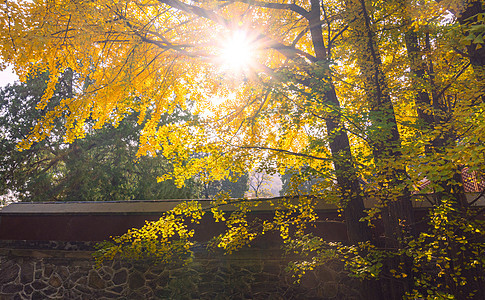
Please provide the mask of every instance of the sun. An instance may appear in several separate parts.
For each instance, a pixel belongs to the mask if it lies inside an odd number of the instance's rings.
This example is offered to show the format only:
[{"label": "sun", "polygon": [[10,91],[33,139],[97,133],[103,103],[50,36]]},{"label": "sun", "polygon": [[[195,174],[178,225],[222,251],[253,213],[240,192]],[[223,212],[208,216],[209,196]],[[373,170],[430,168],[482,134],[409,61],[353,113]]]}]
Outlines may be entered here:
[{"label": "sun", "polygon": [[207,99],[213,107],[217,107],[227,101],[236,97],[234,90],[239,88],[247,83],[249,79],[253,77],[258,70],[257,55],[256,55],[261,48],[258,45],[256,36],[249,31],[239,28],[236,30],[227,31],[218,36],[215,41],[215,47],[211,61],[217,69],[215,76],[217,84],[221,89]]},{"label": "sun", "polygon": [[254,46],[246,31],[238,30],[231,33],[222,43],[222,47],[220,57],[221,63],[223,68],[227,71],[238,73],[248,72],[254,62]]}]

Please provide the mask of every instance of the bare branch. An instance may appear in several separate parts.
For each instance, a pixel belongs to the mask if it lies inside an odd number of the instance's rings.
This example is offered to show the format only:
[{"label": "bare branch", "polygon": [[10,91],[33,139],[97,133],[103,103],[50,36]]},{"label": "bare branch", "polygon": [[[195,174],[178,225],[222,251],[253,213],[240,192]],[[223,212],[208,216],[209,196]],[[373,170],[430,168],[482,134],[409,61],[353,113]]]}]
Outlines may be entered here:
[{"label": "bare branch", "polygon": [[[211,10],[192,5],[187,4],[182,2],[178,0],[159,0],[159,2],[167,5],[179,10],[204,18],[208,19],[214,22],[227,28],[231,28],[233,24],[232,21],[226,19],[220,15]],[[258,35],[258,39],[262,41],[269,48],[275,49],[286,57],[292,59],[299,57],[304,57],[313,62],[315,62],[316,58],[310,54],[290,46],[285,45],[280,42],[276,41],[261,33]]]},{"label": "bare branch", "polygon": [[298,14],[307,19],[308,19],[309,12],[307,11],[303,8],[293,3],[291,4],[279,3],[265,2],[250,0],[221,0],[224,2],[228,2],[233,3],[238,2],[256,6],[261,7],[279,10],[289,10]]},{"label": "bare branch", "polygon": [[460,71],[451,78],[449,82],[440,92],[437,96],[436,99],[440,99],[446,91],[449,87],[450,88],[457,78],[461,76],[464,72],[471,64],[471,62],[468,62]]},{"label": "bare branch", "polygon": [[332,159],[321,157],[314,156],[312,155],[295,152],[289,151],[289,150],[273,148],[268,147],[256,146],[235,146],[242,149],[252,149],[263,150],[267,150],[275,152],[284,153],[289,155],[302,157],[314,159],[323,161],[327,161],[331,162],[333,160]]},{"label": "bare branch", "polygon": [[299,40],[308,32],[309,28],[310,27],[306,27],[306,28],[302,30],[294,40],[292,43],[292,47],[295,47]]}]

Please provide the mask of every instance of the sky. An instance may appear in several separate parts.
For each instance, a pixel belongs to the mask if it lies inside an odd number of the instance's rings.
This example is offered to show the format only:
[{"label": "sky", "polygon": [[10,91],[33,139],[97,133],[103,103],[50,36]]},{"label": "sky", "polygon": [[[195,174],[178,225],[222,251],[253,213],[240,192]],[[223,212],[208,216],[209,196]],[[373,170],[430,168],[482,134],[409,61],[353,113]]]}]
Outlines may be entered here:
[{"label": "sky", "polygon": [[18,80],[18,77],[15,73],[14,75],[13,68],[10,66],[8,66],[4,71],[0,71],[0,87],[3,87],[7,85],[7,84],[11,84],[15,81]]}]

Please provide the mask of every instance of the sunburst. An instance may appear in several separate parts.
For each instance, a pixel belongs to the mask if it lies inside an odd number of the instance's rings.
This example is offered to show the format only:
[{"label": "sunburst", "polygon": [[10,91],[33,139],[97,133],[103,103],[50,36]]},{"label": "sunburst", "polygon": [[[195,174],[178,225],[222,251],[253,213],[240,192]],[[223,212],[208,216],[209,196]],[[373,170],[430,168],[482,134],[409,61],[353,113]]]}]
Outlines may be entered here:
[{"label": "sunburst", "polygon": [[249,72],[255,61],[255,48],[252,40],[246,31],[240,30],[236,30],[226,37],[221,44],[220,63],[225,72],[242,73]]}]

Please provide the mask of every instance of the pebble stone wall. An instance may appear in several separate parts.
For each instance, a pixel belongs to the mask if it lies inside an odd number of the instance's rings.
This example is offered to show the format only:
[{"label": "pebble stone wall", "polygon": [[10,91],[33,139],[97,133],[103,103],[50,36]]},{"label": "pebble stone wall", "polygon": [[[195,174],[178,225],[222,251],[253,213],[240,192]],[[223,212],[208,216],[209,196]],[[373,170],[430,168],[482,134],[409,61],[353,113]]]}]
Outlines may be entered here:
[{"label": "pebble stone wall", "polygon": [[358,281],[350,279],[344,272],[340,263],[331,263],[305,276],[299,284],[294,284],[294,279],[285,272],[286,263],[277,252],[255,250],[239,252],[230,256],[226,256],[203,253],[197,253],[193,262],[186,267],[157,265],[152,261],[116,261],[108,262],[100,268],[95,268],[92,251],[79,249],[26,249],[10,248],[0,247],[0,299],[140,299],[350,299],[361,299]]}]

